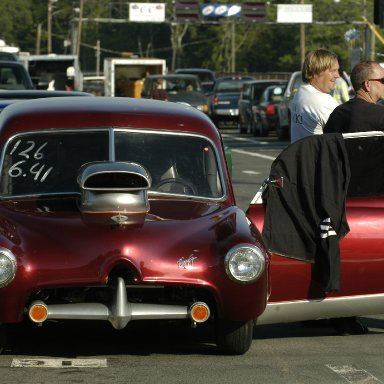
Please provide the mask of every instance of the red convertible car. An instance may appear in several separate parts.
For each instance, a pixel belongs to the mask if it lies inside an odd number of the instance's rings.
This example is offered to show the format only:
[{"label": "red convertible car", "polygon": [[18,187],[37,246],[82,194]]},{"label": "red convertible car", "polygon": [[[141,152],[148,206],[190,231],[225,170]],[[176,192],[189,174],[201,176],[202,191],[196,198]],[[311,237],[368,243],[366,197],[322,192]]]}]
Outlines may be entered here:
[{"label": "red convertible car", "polygon": [[384,180],[383,159],[384,133],[380,131],[343,134],[325,134],[304,139],[287,147],[272,164],[271,173],[265,184],[263,194],[256,195],[247,212],[250,221],[262,231],[263,242],[270,255],[270,277],[271,291],[266,310],[258,319],[257,324],[265,324],[324,319],[339,319],[383,313],[384,289],[382,274],[384,267],[383,249],[384,239]]},{"label": "red convertible car", "polygon": [[116,329],[124,329],[130,321],[153,320],[179,320],[188,322],[193,326],[215,323],[218,351],[227,354],[241,354],[247,351],[252,341],[254,320],[265,310],[269,289],[268,279],[269,257],[262,244],[260,234],[254,227],[250,227],[245,213],[236,206],[221,136],[208,117],[190,106],[153,100],[118,98],[59,97],[26,101],[8,106],[0,115],[1,171],[0,187],[0,339],[4,348],[7,325],[29,321],[39,324],[52,320],[87,320],[108,321]]}]

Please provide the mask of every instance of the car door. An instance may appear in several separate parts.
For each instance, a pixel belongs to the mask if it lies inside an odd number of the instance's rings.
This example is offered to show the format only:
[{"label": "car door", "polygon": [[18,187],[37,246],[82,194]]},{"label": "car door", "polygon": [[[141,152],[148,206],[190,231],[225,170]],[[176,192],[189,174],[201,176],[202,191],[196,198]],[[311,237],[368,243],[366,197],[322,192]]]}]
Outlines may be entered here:
[{"label": "car door", "polygon": [[[350,176],[346,192],[347,194],[345,208],[347,222],[350,230],[340,241],[340,290],[325,295],[315,290],[312,277],[313,269],[313,264],[272,253],[271,258],[270,273],[271,293],[269,303],[277,302],[300,301],[328,297],[368,297],[372,298],[384,293],[384,285],[382,277],[384,269],[384,170],[383,166],[384,160],[384,132],[378,132],[374,133],[346,134],[343,139]],[[265,219],[265,208],[259,194],[251,203],[247,211],[247,215],[251,222],[262,233]],[[331,174],[325,174],[330,186],[327,201],[332,203],[333,182],[337,182]],[[275,178],[273,183],[266,188],[286,188],[287,179],[282,184]],[[295,146],[291,145],[285,151],[291,147],[291,155],[294,155]],[[311,160],[297,158],[297,162]],[[302,236],[298,233],[292,233],[292,236]],[[318,167],[319,163],[315,162],[312,167]]]}]

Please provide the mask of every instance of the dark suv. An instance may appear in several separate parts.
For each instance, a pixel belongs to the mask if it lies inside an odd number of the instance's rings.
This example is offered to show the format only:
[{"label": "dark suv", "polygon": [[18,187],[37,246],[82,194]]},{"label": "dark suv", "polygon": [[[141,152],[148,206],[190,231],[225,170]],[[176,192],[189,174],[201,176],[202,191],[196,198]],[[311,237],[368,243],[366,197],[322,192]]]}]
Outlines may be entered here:
[{"label": "dark suv", "polygon": [[260,128],[258,133],[256,129],[257,123],[254,119],[254,109],[260,102],[261,95],[268,86],[277,85],[285,86],[287,82],[286,80],[274,79],[268,79],[264,80],[260,80],[252,81],[244,83],[242,89],[241,94],[239,100],[239,127],[240,133],[251,133],[255,134],[259,133],[260,136],[265,136],[268,132],[265,130]]},{"label": "dark suv", "polygon": [[222,122],[238,124],[239,114],[239,100],[243,84],[250,81],[255,80],[255,78],[251,76],[234,76],[232,77],[223,77],[217,78],[212,93],[208,96],[209,112],[212,120],[218,128]]}]

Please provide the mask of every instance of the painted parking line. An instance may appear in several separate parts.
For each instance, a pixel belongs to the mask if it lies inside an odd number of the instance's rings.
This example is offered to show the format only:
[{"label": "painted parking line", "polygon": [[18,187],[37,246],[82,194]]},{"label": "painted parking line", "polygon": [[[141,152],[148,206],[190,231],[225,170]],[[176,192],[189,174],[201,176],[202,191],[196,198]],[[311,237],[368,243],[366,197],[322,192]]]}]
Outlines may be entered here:
[{"label": "painted parking line", "polygon": [[103,368],[107,367],[107,359],[47,359],[41,358],[27,359],[29,358],[21,359],[16,359],[14,358],[11,363],[11,367],[20,368],[67,368]]},{"label": "painted parking line", "polygon": [[222,137],[225,138],[231,139],[235,141],[239,141],[256,143],[262,145],[267,145],[271,143],[267,141],[262,141],[255,139],[244,137],[237,137],[230,135],[226,134],[222,134]]},{"label": "painted parking line", "polygon": [[254,175],[258,175],[262,173],[261,172],[250,170],[243,170],[242,173]]},{"label": "painted parking line", "polygon": [[354,366],[346,365],[339,366],[331,365],[325,365],[337,374],[342,377],[350,383],[353,384],[383,384],[383,382],[368,372],[363,369]]},{"label": "painted parking line", "polygon": [[245,155],[254,156],[252,157],[257,157],[269,160],[275,160],[276,157],[272,156],[270,156],[258,153],[251,152],[239,149],[231,149],[231,151],[237,153]]}]

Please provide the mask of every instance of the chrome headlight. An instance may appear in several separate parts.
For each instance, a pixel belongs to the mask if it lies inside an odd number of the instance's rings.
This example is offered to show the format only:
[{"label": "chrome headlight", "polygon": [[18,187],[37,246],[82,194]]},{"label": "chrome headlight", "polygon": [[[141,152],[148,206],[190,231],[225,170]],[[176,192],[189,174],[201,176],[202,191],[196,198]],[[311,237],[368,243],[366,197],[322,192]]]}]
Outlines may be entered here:
[{"label": "chrome headlight", "polygon": [[261,250],[256,246],[245,244],[241,244],[232,248],[227,254],[225,258],[225,268],[228,275],[234,281],[241,283],[251,283],[258,279],[264,270],[265,266],[265,257]]},{"label": "chrome headlight", "polygon": [[13,279],[15,275],[17,267],[16,260],[15,256],[8,250],[4,248],[0,248],[0,288],[1,288],[9,284]]}]

